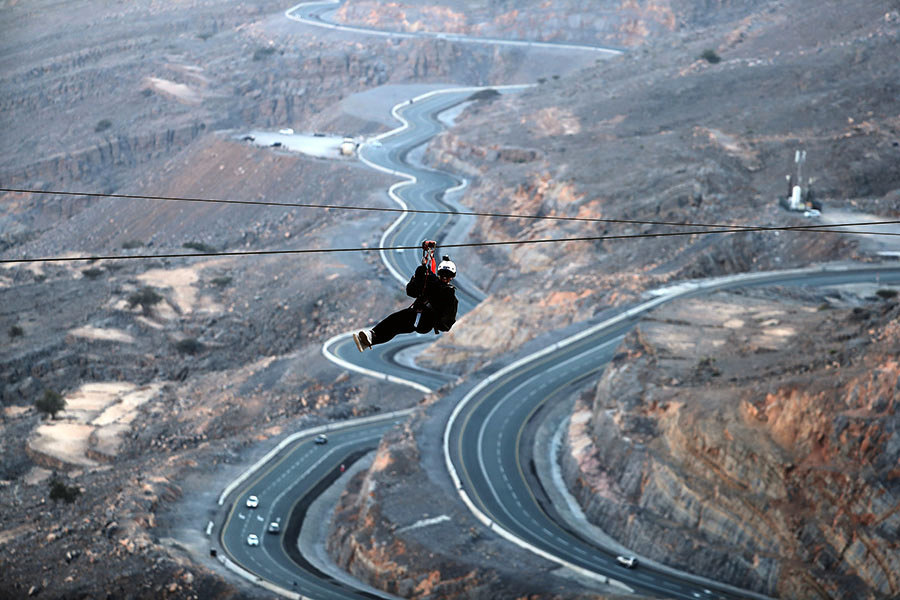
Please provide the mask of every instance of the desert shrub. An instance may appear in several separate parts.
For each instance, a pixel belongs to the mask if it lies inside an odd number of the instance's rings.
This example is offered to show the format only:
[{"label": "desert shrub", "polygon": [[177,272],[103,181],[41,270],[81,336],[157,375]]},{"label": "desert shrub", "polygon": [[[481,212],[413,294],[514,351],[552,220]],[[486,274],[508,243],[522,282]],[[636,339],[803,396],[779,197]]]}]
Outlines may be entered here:
[{"label": "desert shrub", "polygon": [[95,128],[95,132],[99,133],[107,130],[112,127],[112,122],[107,119],[102,119],[96,124]]},{"label": "desert shrub", "polygon": [[195,338],[186,338],[179,341],[175,344],[177,351],[187,354],[197,354],[201,352],[205,349],[204,345]]},{"label": "desert shrub", "polygon": [[271,55],[275,52],[275,48],[271,46],[267,46],[265,47],[257,48],[253,55],[253,60],[258,61],[263,59]]},{"label": "desert shrub", "polygon": [[155,304],[156,305],[164,298],[159,294],[150,286],[145,286],[140,290],[131,294],[128,298],[129,307],[133,308],[136,306],[140,305],[144,314],[149,314]]},{"label": "desert shrub", "polygon": [[891,289],[880,289],[875,292],[877,296],[885,300],[889,299],[894,298],[898,295],[898,291]]},{"label": "desert shrub", "polygon": [[233,281],[232,277],[228,276],[222,276],[211,279],[211,283],[219,287],[224,287],[228,285]]},{"label": "desert shrub", "polygon": [[491,88],[487,88],[474,93],[469,97],[469,100],[491,100],[500,96],[500,93],[495,89]]},{"label": "desert shrub", "polygon": [[53,418],[55,418],[57,413],[63,410],[67,403],[60,393],[50,389],[46,389],[43,396],[42,396],[35,401],[35,406],[40,413],[49,414]]},{"label": "desert shrub", "polygon": [[701,375],[707,374],[713,377],[717,377],[721,375],[721,371],[716,366],[716,359],[713,357],[704,357],[698,361],[695,371],[697,375]]},{"label": "desert shrub", "polygon": [[24,335],[24,331],[22,327],[17,325],[14,325],[9,328],[8,332],[8,336],[11,338],[19,337]]},{"label": "desert shrub", "polygon": [[701,53],[701,58],[712,64],[720,63],[721,58],[715,50],[711,49],[706,49]]},{"label": "desert shrub", "polygon": [[122,243],[122,249],[134,249],[139,248],[144,246],[143,242],[136,240],[129,240]]},{"label": "desert shrub", "polygon": [[90,268],[82,270],[82,274],[87,278],[93,280],[99,278],[103,274],[103,270],[98,268]]},{"label": "desert shrub", "polygon": [[215,252],[218,250],[216,248],[201,242],[193,242],[187,242],[182,245],[183,248],[192,249],[202,252]]},{"label": "desert shrub", "polygon": [[81,493],[80,489],[76,486],[69,486],[57,478],[54,477],[50,482],[50,498],[55,501],[63,500],[67,503],[72,503]]}]

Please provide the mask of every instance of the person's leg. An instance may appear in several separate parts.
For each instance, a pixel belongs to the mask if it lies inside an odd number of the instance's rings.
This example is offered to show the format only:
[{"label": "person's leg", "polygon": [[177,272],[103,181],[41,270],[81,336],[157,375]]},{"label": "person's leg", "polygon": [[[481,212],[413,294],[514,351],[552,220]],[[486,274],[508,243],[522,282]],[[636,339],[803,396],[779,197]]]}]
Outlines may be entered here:
[{"label": "person's leg", "polygon": [[416,330],[414,326],[416,311],[411,308],[407,308],[394,313],[385,318],[372,329],[374,339],[367,340],[373,345],[384,343],[392,339],[398,334],[405,333],[410,333]]}]

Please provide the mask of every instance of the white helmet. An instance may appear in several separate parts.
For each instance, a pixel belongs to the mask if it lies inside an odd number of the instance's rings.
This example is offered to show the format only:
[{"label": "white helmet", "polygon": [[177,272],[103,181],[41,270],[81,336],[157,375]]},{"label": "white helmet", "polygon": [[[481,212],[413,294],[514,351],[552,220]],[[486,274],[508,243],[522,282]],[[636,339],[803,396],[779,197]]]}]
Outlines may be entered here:
[{"label": "white helmet", "polygon": [[457,271],[456,265],[451,261],[449,256],[445,255],[442,261],[438,266],[437,271],[438,276],[448,276],[451,278],[455,278]]}]

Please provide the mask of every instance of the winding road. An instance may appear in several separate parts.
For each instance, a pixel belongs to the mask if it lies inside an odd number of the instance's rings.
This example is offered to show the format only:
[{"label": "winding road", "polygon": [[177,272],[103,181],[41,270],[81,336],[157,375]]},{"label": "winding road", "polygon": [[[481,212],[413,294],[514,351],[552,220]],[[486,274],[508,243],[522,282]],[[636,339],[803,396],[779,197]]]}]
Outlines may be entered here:
[{"label": "winding road", "polygon": [[[814,268],[743,275],[693,282],[657,292],[652,299],[585,326],[580,332],[519,358],[482,380],[461,397],[446,425],[443,442],[445,465],[462,500],[480,521],[507,540],[598,582],[645,595],[678,599],[763,597],[686,574],[644,565],[628,571],[616,564],[614,551],[556,518],[528,475],[528,452],[522,441],[526,426],[543,407],[564,397],[559,391],[602,371],[621,339],[647,312],[665,302],[728,288],[762,285],[831,285],[866,282],[900,285],[900,267],[880,265],[833,265]],[[382,434],[410,411],[396,413],[300,432],[286,439],[220,495],[218,514],[207,530],[221,551],[220,560],[245,578],[283,596],[294,598],[365,598],[390,596],[340,581],[317,569],[297,550],[297,533],[309,502],[340,475],[341,467],[375,448]],[[443,129],[436,115],[466,100],[478,87],[427,93],[393,108],[402,126],[367,142],[360,150],[360,159],[374,168],[397,175],[403,179],[388,192],[401,207],[429,210],[449,210],[448,195],[465,184],[452,175],[408,164],[407,156]],[[327,340],[322,354],[344,368],[427,392],[452,381],[447,374],[418,368],[409,357],[431,340],[405,335],[368,353],[358,353],[348,332]],[[466,224],[448,215],[405,214],[392,224],[381,238],[381,246],[416,246],[425,235],[438,240],[465,230]],[[400,34],[340,26],[323,21],[323,15],[336,7],[333,1],[294,6],[285,13],[289,18],[310,24],[372,35],[429,36],[469,42],[533,45],[529,42],[474,40],[434,33]],[[420,260],[417,252],[381,252],[388,271],[403,284]],[[476,287],[462,278],[457,283],[461,314],[472,309],[484,296]],[[565,44],[541,44],[558,48],[617,53],[613,50]],[[281,523],[282,534],[266,534],[267,525],[273,521]],[[259,497],[259,507],[248,508],[245,501],[250,494]],[[247,536],[252,533],[261,539],[258,547],[247,546]],[[327,430],[328,444],[314,444],[314,437]]]}]

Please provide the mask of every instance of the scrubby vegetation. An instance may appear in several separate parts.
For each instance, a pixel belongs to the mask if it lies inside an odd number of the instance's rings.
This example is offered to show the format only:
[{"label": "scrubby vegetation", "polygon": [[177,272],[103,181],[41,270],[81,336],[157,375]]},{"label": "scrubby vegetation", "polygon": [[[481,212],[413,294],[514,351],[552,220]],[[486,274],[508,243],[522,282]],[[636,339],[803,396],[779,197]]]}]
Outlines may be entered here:
[{"label": "scrubby vegetation", "polygon": [[66,402],[62,395],[54,390],[47,389],[42,396],[35,401],[35,406],[40,413],[48,414],[55,419],[57,413],[65,409]]},{"label": "scrubby vegetation", "polygon": [[128,299],[129,307],[133,308],[139,305],[142,309],[143,314],[148,315],[154,306],[163,300],[163,297],[159,294],[150,286],[145,286],[140,290],[130,295]]}]

